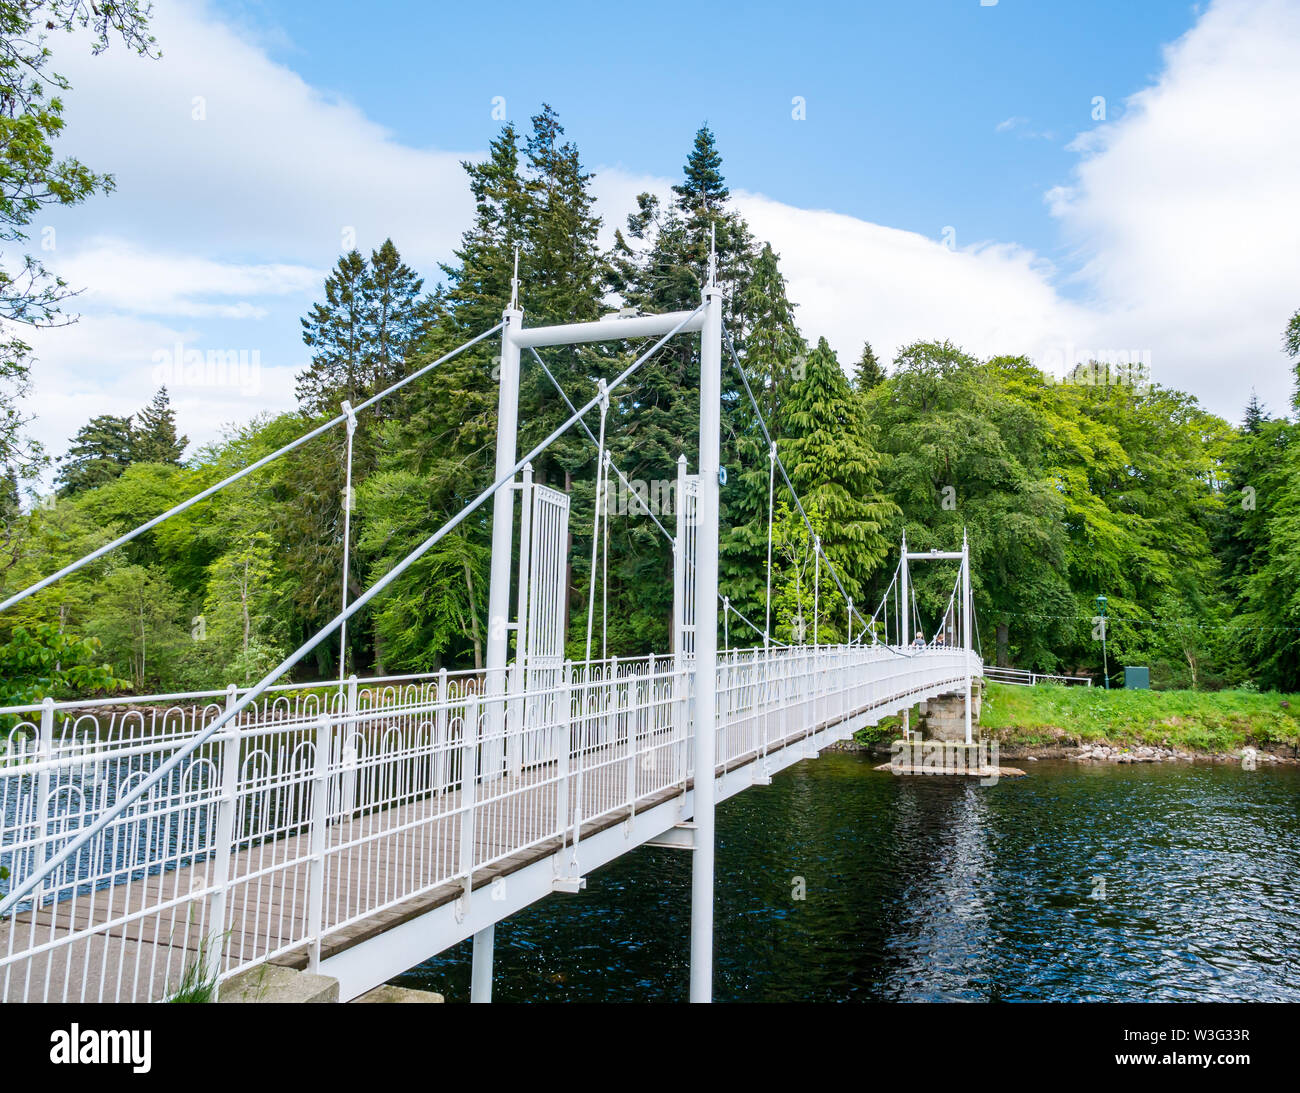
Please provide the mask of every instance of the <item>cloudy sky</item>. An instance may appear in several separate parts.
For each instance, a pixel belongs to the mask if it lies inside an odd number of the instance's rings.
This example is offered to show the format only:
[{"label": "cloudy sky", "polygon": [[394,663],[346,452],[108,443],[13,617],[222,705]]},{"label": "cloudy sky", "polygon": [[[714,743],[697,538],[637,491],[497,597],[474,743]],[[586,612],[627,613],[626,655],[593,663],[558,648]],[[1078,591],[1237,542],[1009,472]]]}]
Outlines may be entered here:
[{"label": "cloudy sky", "polygon": [[670,186],[702,121],[714,127],[737,202],[756,234],[779,251],[805,336],[826,336],[847,364],[869,339],[884,359],[915,338],[949,338],[975,354],[1026,353],[1052,372],[1089,355],[1141,354],[1157,380],[1195,393],[1210,408],[1235,420],[1253,387],[1276,412],[1286,408],[1292,377],[1280,350],[1281,330],[1300,303],[1300,219],[1294,212],[1300,141],[1300,4],[1280,0],[1029,5],[1026,0],[950,0],[930,5],[746,5],[744,17],[665,2],[652,26],[601,6],[495,5],[451,12],[434,5],[158,0],[153,25],[164,55],[154,62],[115,49],[93,59],[71,39],[54,40],[56,67],[71,79],[64,150],[117,177],[116,193],[40,218],[32,234],[48,265],[83,290],[78,324],[38,334],[34,432],[55,455],[92,414],[135,412],[167,381],[184,431],[197,443],[215,438],[224,423],[292,405],[293,375],[306,361],[298,324],[342,248],[374,248],[388,235],[431,283],[473,212],[459,161],[480,156],[496,129],[494,99],[522,126],[543,100],[554,105],[592,170],[607,234],[624,220],[638,191]]}]

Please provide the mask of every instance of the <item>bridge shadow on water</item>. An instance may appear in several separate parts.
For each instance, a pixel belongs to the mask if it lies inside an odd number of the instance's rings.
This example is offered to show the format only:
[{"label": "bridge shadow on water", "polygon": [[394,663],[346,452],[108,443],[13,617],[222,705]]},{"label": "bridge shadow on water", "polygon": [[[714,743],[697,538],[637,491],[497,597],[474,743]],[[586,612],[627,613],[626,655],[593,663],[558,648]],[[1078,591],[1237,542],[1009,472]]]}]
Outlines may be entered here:
[{"label": "bridge shadow on water", "polygon": [[[1061,762],[1033,763],[1028,777],[982,787],[969,780],[878,773],[863,755],[827,754],[727,801],[718,810],[715,998],[720,1001],[1065,1000],[1300,1000],[1300,968],[1286,941],[1300,927],[1300,774],[1294,767],[1247,772],[1228,765],[1085,766]],[[494,997],[500,1001],[680,1001],[688,995],[689,853],[647,846],[589,875],[587,892],[553,897],[497,926]],[[469,943],[424,962],[396,982],[440,991],[453,1001],[469,997]]]}]

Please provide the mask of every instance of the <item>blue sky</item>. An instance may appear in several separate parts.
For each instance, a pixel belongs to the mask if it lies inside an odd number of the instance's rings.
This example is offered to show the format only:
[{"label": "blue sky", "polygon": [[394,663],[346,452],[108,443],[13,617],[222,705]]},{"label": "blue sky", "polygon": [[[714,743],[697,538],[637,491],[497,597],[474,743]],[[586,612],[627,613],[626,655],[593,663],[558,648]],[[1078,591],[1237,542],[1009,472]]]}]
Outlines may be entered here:
[{"label": "blue sky", "polygon": [[[1161,48],[1195,23],[1194,6],[1182,0],[1070,3],[1010,0],[982,7],[978,0],[833,4],[745,3],[740,12],[725,4],[454,4],[368,3],[362,20],[351,3],[239,2],[218,5],[232,20],[263,36],[270,54],[318,87],[348,98],[410,145],[480,149],[495,131],[490,101],[504,95],[512,118],[523,123],[541,101],[552,103],[589,164],[619,165],[635,172],[673,176],[701,122],[715,129],[732,183],[802,207],[830,209],[936,237],[950,224],[964,240],[1015,240],[1063,263],[1070,260],[1042,196],[1067,178],[1076,157],[1064,147],[1077,133],[1094,127],[1092,99],[1104,95],[1112,120],[1122,114],[1124,98],[1150,83],[1161,69]],[[791,120],[794,96],[807,100],[806,121]]]},{"label": "blue sky", "polygon": [[[1279,334],[1300,302],[1300,223],[1294,214],[1300,151],[1300,6],[1292,0],[1116,3],[941,2],[838,5],[658,5],[629,12],[613,6],[169,0],[154,12],[163,59],[149,62],[116,49],[95,58],[66,38],[54,42],[56,65],[71,80],[62,150],[118,177],[115,193],[41,218],[33,238],[49,231],[48,265],[83,289],[76,326],[38,334],[34,432],[55,454],[93,413],[134,413],[167,381],[182,429],[198,444],[216,438],[225,424],[293,406],[293,374],[307,363],[299,326],[342,248],[374,249],[388,235],[431,284],[473,214],[460,160],[482,156],[495,131],[494,98],[523,126],[544,100],[555,106],[588,167],[609,238],[643,190],[668,191],[702,122],[715,129],[735,202],[758,238],[775,245],[806,338],[825,336],[847,364],[869,339],[885,361],[916,338],[948,338],[975,354],[1023,353],[1055,375],[1086,358],[1143,361],[1157,381],[1194,392],[1210,409],[1235,419],[1254,387],[1275,411],[1287,407],[1292,379]],[[232,376],[211,368],[212,358],[248,357],[252,373]],[[208,362],[190,373],[175,367],[178,357]],[[805,102],[806,120],[791,118],[796,95]]]}]

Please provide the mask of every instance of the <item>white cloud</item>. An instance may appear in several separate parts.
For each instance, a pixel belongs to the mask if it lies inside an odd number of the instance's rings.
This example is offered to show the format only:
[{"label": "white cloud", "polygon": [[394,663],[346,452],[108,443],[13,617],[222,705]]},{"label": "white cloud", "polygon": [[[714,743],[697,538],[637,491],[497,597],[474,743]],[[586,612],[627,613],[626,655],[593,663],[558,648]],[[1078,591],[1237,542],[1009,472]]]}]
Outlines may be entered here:
[{"label": "white cloud", "polygon": [[77,307],[109,308],[128,313],[195,317],[264,318],[267,310],[244,299],[216,303],[210,298],[285,296],[312,291],[324,280],[325,271],[304,266],[282,263],[247,264],[221,262],[191,254],[176,255],[144,250],[120,239],[96,239],[65,262],[49,263],[72,285],[86,287]]},{"label": "white cloud", "polygon": [[[57,456],[68,438],[91,417],[99,414],[130,415],[142,409],[159,385],[167,383],[180,427],[197,445],[215,438],[224,424],[246,422],[267,406],[282,408],[292,404],[294,367],[267,366],[258,350],[244,351],[242,370],[236,363],[225,368],[184,368],[184,354],[202,344],[202,333],[193,326],[175,326],[131,315],[91,315],[74,324],[47,333],[46,341],[57,349],[41,353],[37,370],[41,395],[36,409],[40,416],[39,437]],[[171,366],[180,346],[181,369]]]},{"label": "white cloud", "polygon": [[260,257],[319,266],[332,264],[350,228],[363,249],[381,244],[397,210],[404,211],[402,250],[417,264],[428,265],[448,254],[473,210],[457,151],[409,148],[343,98],[317,90],[195,0],[175,0],[155,7],[154,31],[163,49],[161,60],[147,60],[115,47],[95,58],[72,42],[61,43],[58,61],[75,90],[68,96],[66,148],[97,169],[115,173],[118,191],[74,215],[77,224],[127,222],[136,241],[174,253],[179,241],[206,257]]},{"label": "white cloud", "polygon": [[920,339],[951,339],[976,355],[1025,354],[1041,360],[1071,344],[1089,344],[1093,319],[1086,309],[1062,299],[1051,286],[1051,271],[1029,251],[1010,245],[985,244],[951,250],[938,241],[831,212],[800,210],[757,195],[739,194],[736,200],[758,238],[770,240],[779,254],[802,331],[811,341],[825,335],[846,367],[859,356],[864,341],[870,340],[879,357],[887,362],[901,346]]},{"label": "white cloud", "polygon": [[1300,171],[1300,7],[1287,0],[1234,0],[1213,5],[1186,35],[1166,50],[1164,71],[1155,85],[1129,98],[1122,120],[1084,135],[1072,145],[1084,157],[1070,185],[1049,192],[1050,207],[1083,259],[1081,279],[1090,291],[1101,328],[1111,343],[1150,346],[1157,379],[1199,393],[1214,409],[1237,417],[1253,385],[1275,410],[1285,409],[1291,376],[1280,350],[1281,331],[1300,302],[1300,220],[1295,213],[1296,183]]}]

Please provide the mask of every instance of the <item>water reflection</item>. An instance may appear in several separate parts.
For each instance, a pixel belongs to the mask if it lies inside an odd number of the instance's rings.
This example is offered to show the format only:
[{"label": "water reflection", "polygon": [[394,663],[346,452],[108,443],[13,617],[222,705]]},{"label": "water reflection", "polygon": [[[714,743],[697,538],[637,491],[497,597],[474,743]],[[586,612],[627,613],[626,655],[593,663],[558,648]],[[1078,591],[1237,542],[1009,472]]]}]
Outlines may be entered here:
[{"label": "water reflection", "polygon": [[[964,780],[877,774],[863,758],[837,755],[799,764],[766,787],[749,790],[719,807],[715,995],[720,1000],[1142,1000],[1147,999],[1300,1000],[1300,965],[1287,941],[1300,927],[1300,781],[1296,770],[1176,765],[1108,767],[1042,762],[1025,778],[985,788]],[[684,1000],[688,984],[689,858],[684,852],[644,848],[591,875],[585,894],[554,897],[497,928],[496,997],[502,1000]],[[467,944],[425,963],[400,980],[460,999],[468,996],[469,948]]]}]

